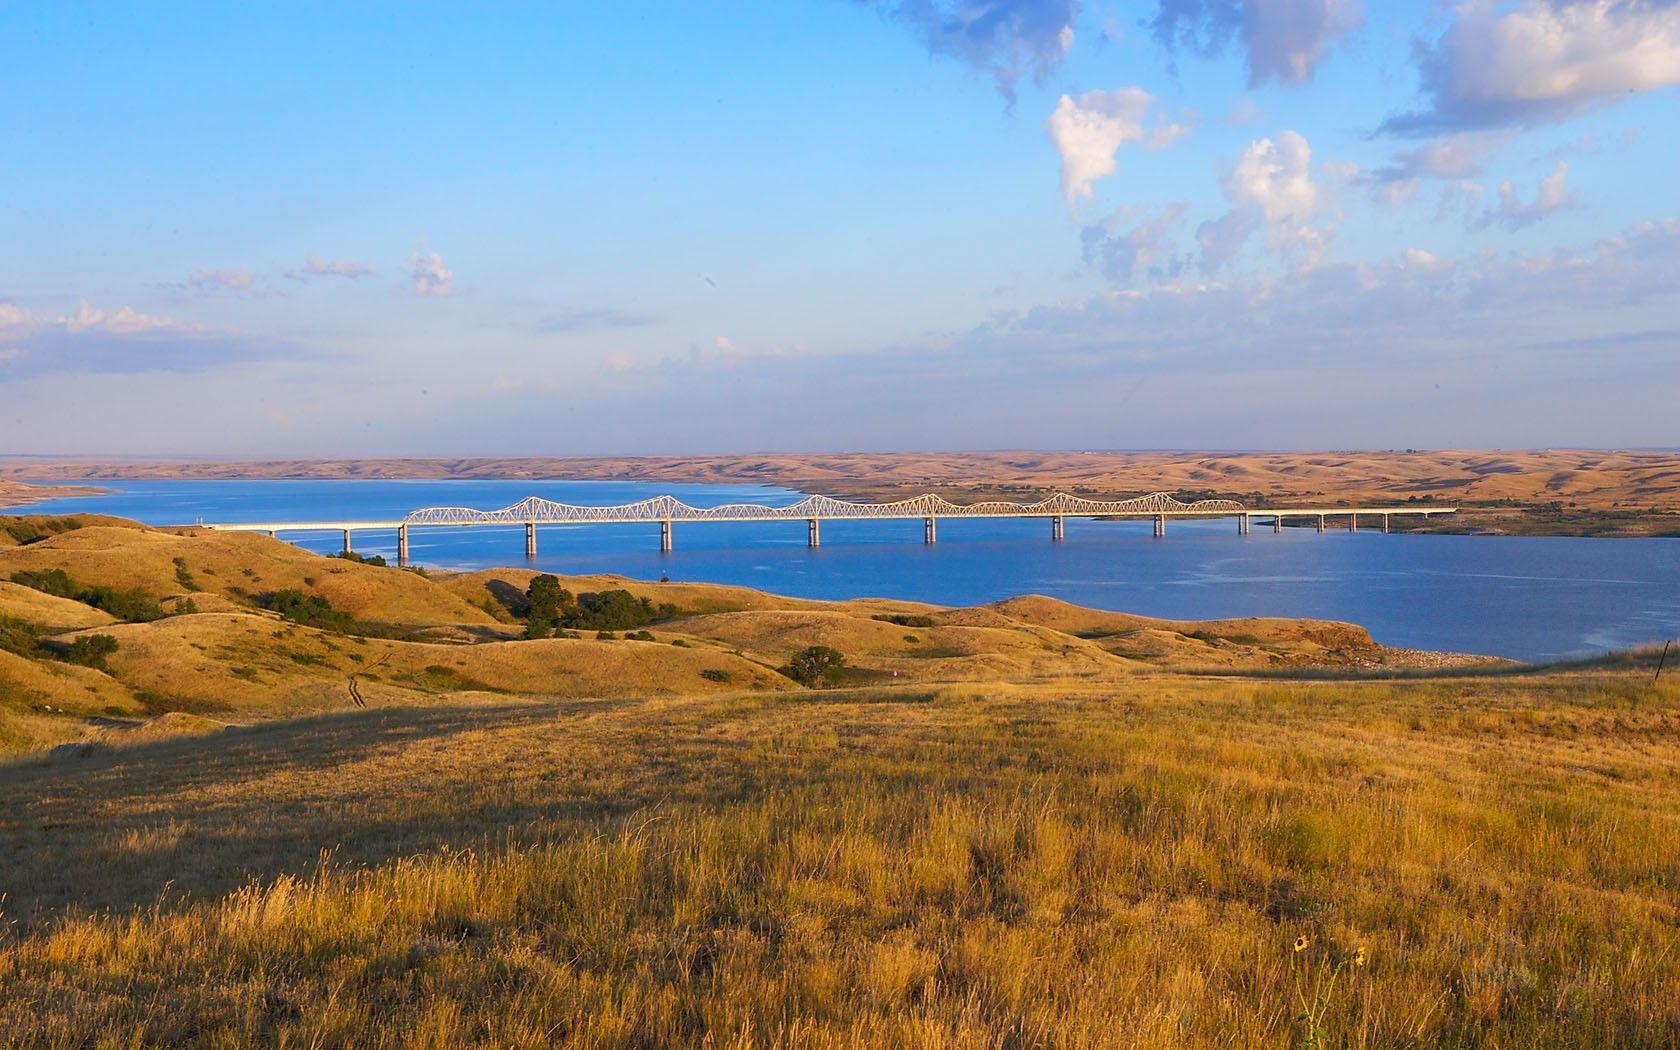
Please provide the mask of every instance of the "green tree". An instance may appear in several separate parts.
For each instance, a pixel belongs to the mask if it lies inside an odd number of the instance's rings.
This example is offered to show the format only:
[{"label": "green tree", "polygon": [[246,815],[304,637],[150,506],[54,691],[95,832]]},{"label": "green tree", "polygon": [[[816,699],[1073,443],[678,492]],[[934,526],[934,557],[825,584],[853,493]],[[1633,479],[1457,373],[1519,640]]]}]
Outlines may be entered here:
[{"label": "green tree", "polygon": [[102,670],[106,670],[106,658],[118,650],[118,641],[110,635],[97,634],[78,637],[71,644],[65,654],[65,659],[70,662]]},{"label": "green tree", "polygon": [[531,580],[527,592],[529,606],[525,638],[545,638],[554,636],[562,618],[573,603],[573,594],[560,586],[558,578],[550,574],[539,574]]},{"label": "green tree", "polygon": [[637,628],[657,620],[677,616],[677,608],[667,603],[656,607],[646,598],[638,598],[622,588],[596,593],[583,593],[577,597],[576,608],[566,616],[564,626],[582,629],[607,630],[627,630]]},{"label": "green tree", "polygon": [[827,646],[813,645],[795,654],[788,665],[782,669],[782,673],[808,687],[813,687],[836,680],[846,665],[845,657],[839,651]]}]

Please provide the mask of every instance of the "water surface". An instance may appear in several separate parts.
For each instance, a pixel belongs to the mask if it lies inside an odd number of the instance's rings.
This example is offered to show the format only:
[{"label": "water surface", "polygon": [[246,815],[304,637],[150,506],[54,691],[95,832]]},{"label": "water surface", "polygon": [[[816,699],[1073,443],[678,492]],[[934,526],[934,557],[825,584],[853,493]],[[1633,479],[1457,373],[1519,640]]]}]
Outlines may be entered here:
[{"label": "water surface", "polygon": [[[1363,624],[1385,645],[1484,653],[1537,660],[1593,653],[1680,634],[1680,539],[1437,536],[1288,528],[1280,536],[1258,523],[1250,536],[1237,536],[1234,521],[1170,522],[1166,539],[1153,538],[1148,521],[1106,522],[1068,518],[1065,543],[1051,543],[1048,520],[940,520],[938,544],[923,545],[920,521],[824,521],[820,549],[807,548],[804,523],[676,523],[674,553],[659,553],[657,524],[543,526],[536,560],[525,560],[523,527],[412,530],[411,559],[422,566],[467,569],[524,564],[559,573],[615,572],[635,577],[739,584],[809,598],[892,597],[963,606],[1028,593],[1041,593],[1091,607],[1186,619],[1266,615],[1338,619]],[[419,507],[443,505],[496,509],[532,494],[575,504],[618,504],[669,493],[697,507],[732,502],[793,503],[803,494],[766,486],[554,481],[109,481],[113,494],[34,503],[30,512],[95,511],[162,525],[217,521],[396,519]],[[359,552],[395,557],[395,532],[368,532],[354,538]],[[284,537],[316,551],[335,552],[342,541],[337,533],[293,533]]]}]

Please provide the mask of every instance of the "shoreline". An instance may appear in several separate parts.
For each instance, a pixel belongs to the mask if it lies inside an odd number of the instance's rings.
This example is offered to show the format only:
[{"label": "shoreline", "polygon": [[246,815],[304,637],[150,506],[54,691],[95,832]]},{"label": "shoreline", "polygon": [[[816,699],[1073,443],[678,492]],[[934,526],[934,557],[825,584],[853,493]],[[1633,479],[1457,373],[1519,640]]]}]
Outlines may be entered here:
[{"label": "shoreline", "polygon": [[96,482],[123,480],[429,480],[629,481],[655,483],[763,484],[850,500],[889,501],[928,492],[959,502],[1038,499],[1059,491],[1101,500],[1166,490],[1181,498],[1232,498],[1256,509],[1305,501],[1346,506],[1373,499],[1456,505],[1460,513],[1426,522],[1398,523],[1395,531],[1439,534],[1595,537],[1680,537],[1680,452],[1599,450],[1459,451],[1424,452],[1015,452],[779,454],[726,456],[462,457],[208,461],[202,460],[0,459],[0,505],[19,507],[55,498],[107,494]]}]

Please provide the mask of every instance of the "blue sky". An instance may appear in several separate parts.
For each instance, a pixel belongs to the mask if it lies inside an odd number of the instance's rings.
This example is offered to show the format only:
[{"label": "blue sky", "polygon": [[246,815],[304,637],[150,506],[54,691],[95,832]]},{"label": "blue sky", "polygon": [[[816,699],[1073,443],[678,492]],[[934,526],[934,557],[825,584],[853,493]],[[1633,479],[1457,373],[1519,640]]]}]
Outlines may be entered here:
[{"label": "blue sky", "polygon": [[0,29],[0,452],[112,454],[311,455],[662,453],[921,448],[1306,448],[1680,444],[1672,407],[1680,382],[1680,6],[1668,0],[1518,0],[1448,4],[1336,0],[886,0],[768,4],[6,5]]}]

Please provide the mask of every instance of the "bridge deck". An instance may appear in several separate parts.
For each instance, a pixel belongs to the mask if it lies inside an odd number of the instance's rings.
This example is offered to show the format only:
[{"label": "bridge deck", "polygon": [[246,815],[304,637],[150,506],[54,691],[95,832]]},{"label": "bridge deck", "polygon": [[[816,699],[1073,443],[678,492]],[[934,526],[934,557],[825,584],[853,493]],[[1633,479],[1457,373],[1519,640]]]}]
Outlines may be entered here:
[{"label": "bridge deck", "polygon": [[623,524],[649,524],[671,522],[747,522],[863,520],[901,520],[935,518],[1055,518],[1066,517],[1207,519],[1245,516],[1264,519],[1363,516],[1429,516],[1456,513],[1457,507],[1401,505],[1350,507],[1317,507],[1100,511],[1070,511],[1030,509],[945,512],[899,511],[862,514],[789,513],[737,514],[698,517],[674,516],[573,517],[567,516],[465,520],[424,520],[408,519],[197,523],[199,527],[228,532],[340,531],[392,530],[400,528],[478,527],[518,527],[524,525]]}]

